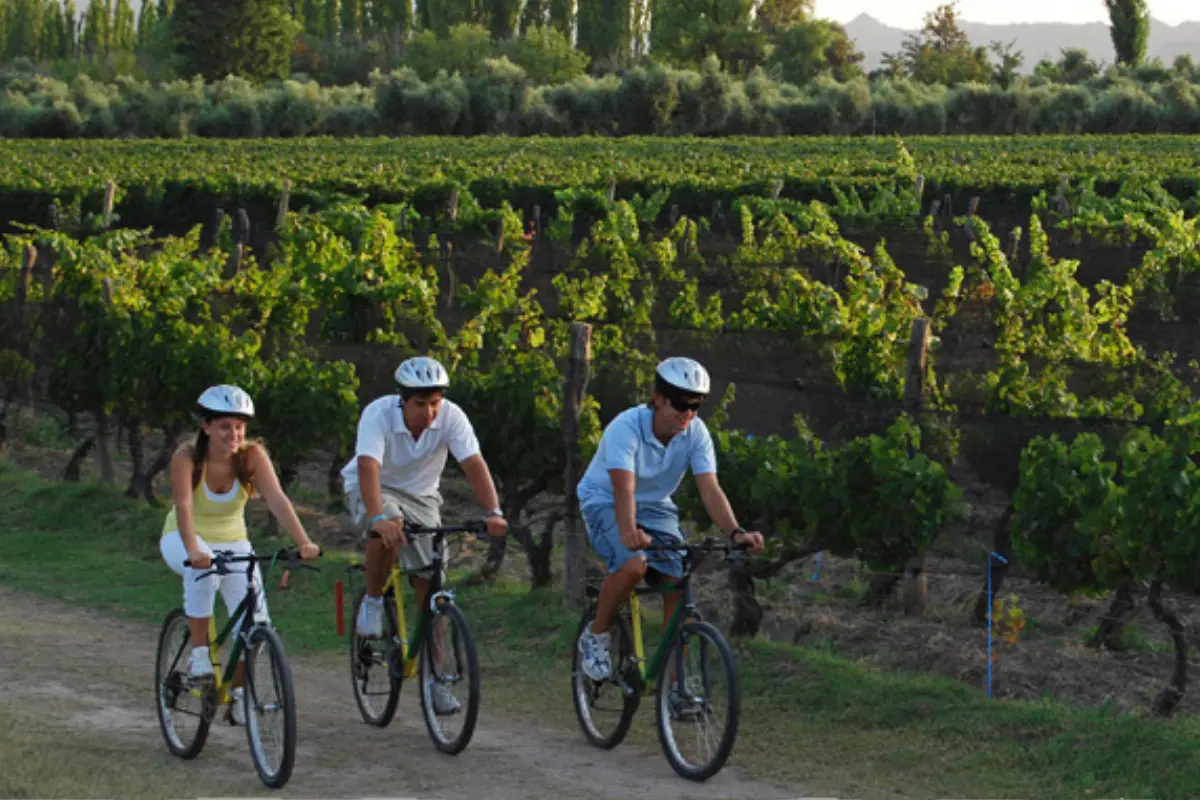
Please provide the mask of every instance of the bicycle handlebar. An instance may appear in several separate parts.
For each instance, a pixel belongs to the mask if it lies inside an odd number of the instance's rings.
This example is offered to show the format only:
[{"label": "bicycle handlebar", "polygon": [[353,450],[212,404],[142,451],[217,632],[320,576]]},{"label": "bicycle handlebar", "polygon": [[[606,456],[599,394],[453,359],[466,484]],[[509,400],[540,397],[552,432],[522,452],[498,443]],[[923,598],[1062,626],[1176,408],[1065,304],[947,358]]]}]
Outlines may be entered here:
[{"label": "bicycle handlebar", "polygon": [[[485,520],[472,520],[465,522],[442,526],[430,527],[417,525],[408,521],[404,521],[404,532],[406,536],[428,536],[464,533],[470,534],[480,541],[488,542],[490,538],[487,533],[487,524]],[[371,529],[368,533],[368,538],[380,538],[380,534]]]},{"label": "bicycle handlebar", "polygon": [[[233,563],[262,562],[281,563],[289,569],[306,569],[314,571],[320,571],[318,567],[307,563],[301,558],[298,550],[294,548],[282,548],[269,555],[259,555],[253,552],[246,555],[231,555],[224,553],[219,553],[212,557],[212,567],[196,577],[197,581],[214,574],[221,575],[226,575],[234,572],[228,566]],[[183,563],[185,567],[192,567],[191,559],[185,559]],[[318,558],[324,555],[323,551],[318,553]]]},{"label": "bicycle handlebar", "polygon": [[749,550],[750,544],[744,541],[736,543],[732,541],[718,537],[708,537],[701,543],[694,543],[682,542],[675,544],[653,544],[642,548],[641,552],[689,552],[700,551],[705,552],[722,551],[728,554]]}]

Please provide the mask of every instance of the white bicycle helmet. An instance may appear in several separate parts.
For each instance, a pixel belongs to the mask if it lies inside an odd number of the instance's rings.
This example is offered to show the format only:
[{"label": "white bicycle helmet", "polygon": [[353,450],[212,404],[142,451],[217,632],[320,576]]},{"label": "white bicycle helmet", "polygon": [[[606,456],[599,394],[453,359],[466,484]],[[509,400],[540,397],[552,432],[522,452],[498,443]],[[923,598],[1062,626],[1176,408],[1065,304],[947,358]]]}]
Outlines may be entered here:
[{"label": "white bicycle helmet", "polygon": [[394,374],[394,378],[401,388],[406,390],[445,389],[449,387],[449,376],[443,365],[435,359],[430,357],[419,356],[408,359],[399,365]]},{"label": "white bicycle helmet", "polygon": [[656,369],[656,374],[661,381],[679,391],[688,394],[706,395],[710,393],[711,387],[709,374],[703,366],[696,360],[684,357],[671,357],[660,362]]},{"label": "white bicycle helmet", "polygon": [[247,393],[239,387],[231,385],[217,385],[208,388],[201,394],[198,400],[199,407],[209,415],[218,416],[223,416],[227,415],[248,418],[253,418],[255,413],[253,401]]}]

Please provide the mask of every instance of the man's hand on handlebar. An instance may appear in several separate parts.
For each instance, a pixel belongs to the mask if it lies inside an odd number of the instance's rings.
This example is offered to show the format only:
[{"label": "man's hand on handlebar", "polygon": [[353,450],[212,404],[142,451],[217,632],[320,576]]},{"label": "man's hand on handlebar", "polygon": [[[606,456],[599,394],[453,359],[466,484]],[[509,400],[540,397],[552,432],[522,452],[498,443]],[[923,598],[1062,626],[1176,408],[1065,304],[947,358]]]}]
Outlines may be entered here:
[{"label": "man's hand on handlebar", "polygon": [[507,535],[509,526],[507,521],[503,516],[495,515],[486,517],[486,531],[488,536],[493,537],[503,537]]},{"label": "man's hand on handlebar", "polygon": [[746,531],[735,534],[732,539],[735,544],[746,543],[748,552],[755,554],[760,553],[764,550],[764,541],[763,536],[760,532],[754,531]]},{"label": "man's hand on handlebar", "polygon": [[406,547],[408,543],[404,533],[404,521],[400,516],[388,519],[376,521],[371,527],[372,531],[378,533],[385,547],[390,548],[397,545]]}]

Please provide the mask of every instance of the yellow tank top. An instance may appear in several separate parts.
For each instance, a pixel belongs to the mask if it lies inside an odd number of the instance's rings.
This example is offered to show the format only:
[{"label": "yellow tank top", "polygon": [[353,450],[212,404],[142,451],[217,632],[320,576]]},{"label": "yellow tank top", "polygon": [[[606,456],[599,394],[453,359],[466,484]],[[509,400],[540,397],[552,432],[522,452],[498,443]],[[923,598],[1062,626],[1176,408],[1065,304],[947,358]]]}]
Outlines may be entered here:
[{"label": "yellow tank top", "polygon": [[[233,488],[227,493],[218,495],[207,486],[207,461],[201,466],[201,479],[193,494],[193,519],[196,535],[209,543],[229,543],[248,540],[245,522],[244,509],[250,494],[236,477]],[[163,534],[178,530],[176,510],[173,504],[164,523]]]}]

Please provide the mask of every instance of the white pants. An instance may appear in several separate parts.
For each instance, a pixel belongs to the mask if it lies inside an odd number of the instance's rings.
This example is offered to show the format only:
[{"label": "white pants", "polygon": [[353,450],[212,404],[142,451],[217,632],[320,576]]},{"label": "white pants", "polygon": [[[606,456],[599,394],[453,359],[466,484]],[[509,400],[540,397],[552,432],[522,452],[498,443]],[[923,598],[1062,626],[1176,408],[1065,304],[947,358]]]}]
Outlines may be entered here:
[{"label": "white pants", "polygon": [[[183,562],[189,558],[178,530],[163,535],[160,541],[160,549],[164,560],[173,571],[183,577],[184,611],[191,618],[212,617],[218,585],[228,613],[232,615],[247,593],[246,563],[238,562],[227,565],[234,571],[227,575],[210,575],[198,581],[196,577],[206,571],[183,566]],[[197,537],[198,548],[211,556],[221,552],[240,556],[250,554],[253,549],[250,541],[210,545],[201,538]],[[254,581],[258,599],[258,605],[253,620],[263,623],[270,623],[260,569],[255,564]]]}]

